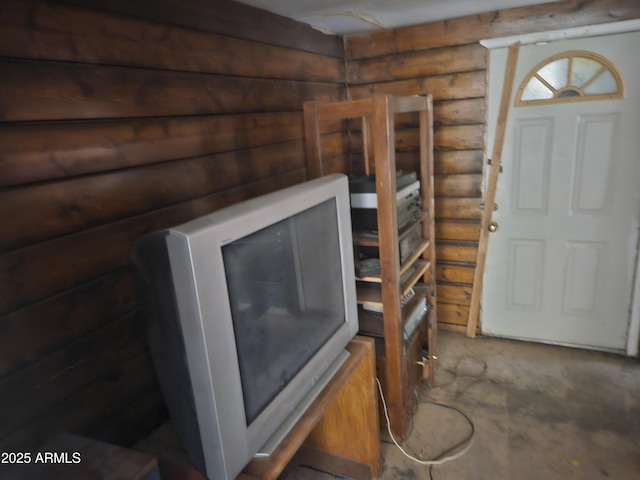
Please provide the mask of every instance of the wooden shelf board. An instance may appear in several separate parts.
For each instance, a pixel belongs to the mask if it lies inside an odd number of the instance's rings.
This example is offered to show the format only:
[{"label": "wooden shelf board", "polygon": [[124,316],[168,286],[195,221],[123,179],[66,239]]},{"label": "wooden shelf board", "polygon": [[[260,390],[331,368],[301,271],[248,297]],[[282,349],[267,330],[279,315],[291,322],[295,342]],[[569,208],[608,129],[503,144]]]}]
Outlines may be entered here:
[{"label": "wooden shelf board", "polygon": [[357,299],[357,304],[366,304],[373,305],[382,306],[382,297],[381,290],[377,288],[370,288],[358,286],[356,287]]},{"label": "wooden shelf board", "polygon": [[379,247],[377,232],[369,231],[354,231],[352,235],[354,245],[360,246]]},{"label": "wooden shelf board", "polygon": [[418,268],[416,270],[410,277],[403,285],[402,290],[402,294],[405,295],[419,280],[424,274],[430,266],[431,262],[427,260],[417,260],[416,264]]},{"label": "wooden shelf board", "polygon": [[[361,286],[356,287],[358,305],[359,304],[367,304],[381,306],[382,304],[382,296],[381,289],[377,288],[372,288]],[[431,265],[431,261],[419,259],[414,263],[417,267],[415,272],[408,278],[402,286],[401,294],[404,295],[417,283]],[[380,283],[379,281],[370,283]]]},{"label": "wooden shelf board", "polygon": [[381,277],[377,276],[370,276],[368,277],[356,277],[356,278],[357,281],[361,281],[373,283],[381,283]]},{"label": "wooden shelf board", "polygon": [[426,250],[430,245],[429,240],[424,239],[419,246],[405,262],[401,265],[400,270],[400,275],[403,275],[418,259]]},{"label": "wooden shelf board", "polygon": [[[399,272],[400,277],[402,275],[412,267],[423,253],[428,249],[431,241],[424,239],[419,246],[412,254],[402,265]],[[359,277],[356,276],[356,280],[361,281],[375,283],[381,283],[382,281],[380,275],[375,276]],[[427,268],[430,266],[430,260],[424,260],[428,262]]]}]

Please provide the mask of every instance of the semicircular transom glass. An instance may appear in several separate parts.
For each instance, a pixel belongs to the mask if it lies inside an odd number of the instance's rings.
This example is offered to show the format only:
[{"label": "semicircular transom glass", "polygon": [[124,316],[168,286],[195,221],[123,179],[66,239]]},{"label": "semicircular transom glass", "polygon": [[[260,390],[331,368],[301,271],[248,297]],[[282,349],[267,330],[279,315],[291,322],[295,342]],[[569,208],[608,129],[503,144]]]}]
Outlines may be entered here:
[{"label": "semicircular transom glass", "polygon": [[592,52],[580,51],[570,51],[553,56],[538,64],[525,78],[521,84],[516,97],[515,106],[607,99],[624,98],[624,92],[621,78],[615,67],[605,58]]}]

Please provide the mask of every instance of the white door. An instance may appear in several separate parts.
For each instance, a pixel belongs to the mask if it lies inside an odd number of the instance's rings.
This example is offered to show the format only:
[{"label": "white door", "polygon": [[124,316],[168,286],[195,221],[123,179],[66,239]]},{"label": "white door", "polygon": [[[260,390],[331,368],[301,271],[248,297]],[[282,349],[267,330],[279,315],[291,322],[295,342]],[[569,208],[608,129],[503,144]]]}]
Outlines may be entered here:
[{"label": "white door", "polygon": [[[572,50],[589,51],[608,59],[620,74],[625,90],[625,99],[557,103],[515,107],[512,99],[502,155],[503,170],[499,177],[496,195],[497,209],[493,215],[499,229],[490,235],[483,287],[482,330],[484,334],[623,352],[627,345],[640,216],[640,51],[640,32],[584,39],[567,40],[541,45],[527,45],[520,48],[514,86],[514,98],[522,81],[532,69],[550,57]],[[491,152],[507,54],[506,48],[490,51],[489,107],[487,152]]]}]

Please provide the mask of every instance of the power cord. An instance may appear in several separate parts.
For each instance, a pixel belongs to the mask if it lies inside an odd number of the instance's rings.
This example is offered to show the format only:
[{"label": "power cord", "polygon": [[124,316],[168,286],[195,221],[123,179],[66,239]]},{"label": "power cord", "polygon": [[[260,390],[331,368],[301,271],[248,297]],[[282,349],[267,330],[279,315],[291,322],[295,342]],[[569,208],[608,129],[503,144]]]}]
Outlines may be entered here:
[{"label": "power cord", "polygon": [[[468,421],[471,427],[471,433],[463,440],[457,444],[449,448],[432,460],[422,460],[415,457],[406,452],[400,445],[395,438],[391,430],[389,415],[385,399],[379,379],[376,378],[378,388],[382,403],[389,435],[395,445],[401,452],[404,455],[411,460],[421,465],[429,466],[429,475],[431,480],[433,480],[432,473],[433,466],[442,464],[459,458],[469,451],[474,441],[476,429],[474,420],[457,408],[452,406],[431,402],[423,402],[442,407],[447,408],[458,412]],[[464,446],[461,451],[450,455],[450,453]]]}]

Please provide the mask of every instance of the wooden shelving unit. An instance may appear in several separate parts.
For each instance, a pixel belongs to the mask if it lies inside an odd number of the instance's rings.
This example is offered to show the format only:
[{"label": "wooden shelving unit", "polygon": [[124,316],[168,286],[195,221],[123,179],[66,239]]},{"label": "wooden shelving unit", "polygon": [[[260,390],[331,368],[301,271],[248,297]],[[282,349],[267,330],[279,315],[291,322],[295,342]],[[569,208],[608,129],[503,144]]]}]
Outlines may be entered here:
[{"label": "wooden shelving unit", "polygon": [[[358,303],[382,307],[382,314],[375,314],[360,308],[360,333],[376,338],[377,374],[381,381],[390,419],[391,429],[396,439],[404,439],[410,431],[413,412],[417,406],[416,391],[425,374],[434,385],[435,353],[437,329],[435,275],[435,242],[433,180],[433,109],[431,96],[397,97],[386,93],[363,99],[331,103],[307,102],[304,108],[308,177],[315,178],[325,174],[321,143],[321,129],[332,122],[347,120],[355,124],[360,120],[358,133],[362,135],[363,171],[346,173],[352,175],[375,174],[377,204],[377,235],[370,232],[354,232],[354,246],[377,247],[380,261],[380,274],[358,279]],[[395,141],[395,115],[417,111],[419,120],[419,164],[416,169],[420,183],[420,198],[423,214],[408,226],[398,229]],[[403,305],[403,296],[412,289],[416,292],[415,298],[427,298],[428,312],[408,334],[404,328],[415,301]],[[400,242],[412,229],[422,227],[422,240],[408,258],[400,261]]]}]

